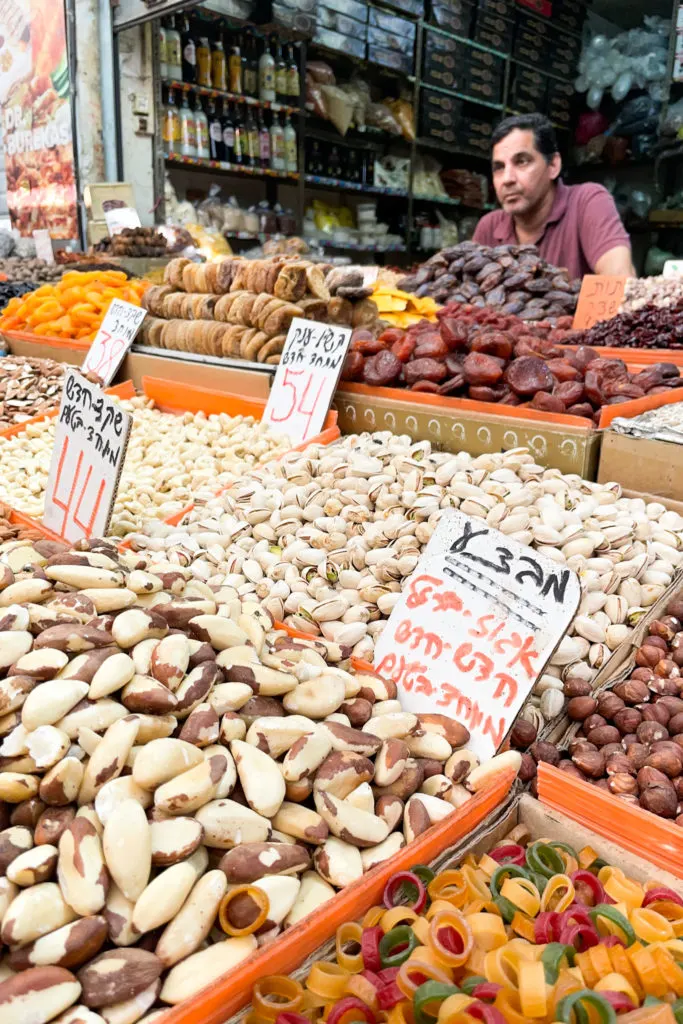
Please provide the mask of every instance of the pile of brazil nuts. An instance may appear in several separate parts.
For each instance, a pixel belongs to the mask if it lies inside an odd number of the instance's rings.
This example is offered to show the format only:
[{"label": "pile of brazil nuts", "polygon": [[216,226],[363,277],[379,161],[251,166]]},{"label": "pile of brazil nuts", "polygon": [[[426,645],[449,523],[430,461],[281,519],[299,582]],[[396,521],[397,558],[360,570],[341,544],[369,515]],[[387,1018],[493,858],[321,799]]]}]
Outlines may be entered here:
[{"label": "pile of brazil nuts", "polygon": [[597,484],[538,465],[525,448],[477,456],[434,451],[428,442],[413,443],[410,438],[385,432],[344,437],[328,447],[314,445],[237,478],[219,498],[201,494],[182,529],[155,522],[128,540],[152,561],[162,554],[207,582],[225,581],[241,594],[257,597],[274,618],[298,630],[353,646],[353,655],[372,661],[374,644],[444,509],[457,508],[578,572],[583,594],[577,614],[522,713],[537,731],[563,711],[565,680],[591,681],[650,606],[665,592],[683,558],[683,517],[658,503],[622,497],[620,484]]},{"label": "pile of brazil nuts", "polygon": [[5,356],[0,364],[0,429],[5,429],[56,408],[60,402],[65,365],[49,359],[29,358],[18,356]]},{"label": "pile of brazil nuts", "polygon": [[521,755],[513,750],[480,764],[467,748],[468,730],[444,716],[403,713],[394,685],[374,674],[349,671],[348,646],[318,638],[303,643],[275,630],[262,606],[228,586],[208,585],[174,562],[158,562],[154,573],[138,568],[138,556],[98,541],[74,550],[47,540],[0,545],[0,940],[6,949],[0,964],[0,1018],[4,1024],[43,1024],[76,1003],[81,1008],[64,1019],[95,1024],[134,1024],[158,1002],[167,1007],[184,1001],[257,949],[463,804],[501,772],[521,765]]},{"label": "pile of brazil nuts", "polygon": [[[276,458],[291,447],[288,439],[250,417],[191,413],[176,415],[159,411],[152,401],[142,396],[120,402],[122,408],[133,414],[133,425],[110,528],[112,535],[122,537],[149,518],[165,519],[177,513],[190,503],[197,489],[211,486],[217,489],[228,472],[229,478],[267,459]],[[20,511],[38,518],[43,514],[45,493],[54,444],[56,421],[52,419],[28,425],[24,431],[9,438],[0,438],[0,454],[3,470],[0,486],[0,499]]]},{"label": "pile of brazil nuts", "polygon": [[635,665],[629,676],[611,689],[595,695],[575,684],[568,685],[568,714],[573,721],[581,723],[581,728],[570,743],[568,752],[556,755],[555,763],[561,768],[608,791],[628,803],[634,804],[683,826],[683,697],[683,595],[679,594],[668,604],[665,615],[650,624],[647,635],[635,655]]}]

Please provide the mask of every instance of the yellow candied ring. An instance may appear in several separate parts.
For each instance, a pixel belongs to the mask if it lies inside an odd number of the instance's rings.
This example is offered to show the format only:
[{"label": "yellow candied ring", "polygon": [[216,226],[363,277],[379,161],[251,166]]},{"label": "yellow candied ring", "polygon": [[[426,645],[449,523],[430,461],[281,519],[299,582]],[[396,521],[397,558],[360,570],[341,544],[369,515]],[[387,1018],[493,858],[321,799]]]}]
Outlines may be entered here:
[{"label": "yellow candied ring", "polygon": [[501,917],[500,908],[491,900],[486,900],[476,899],[465,905],[462,910],[466,917],[468,917],[473,914],[481,913]]},{"label": "yellow candied ring", "polygon": [[464,903],[467,896],[467,889],[461,869],[451,869],[440,873],[429,883],[427,890],[431,901],[443,900],[454,906],[461,907]]},{"label": "yellow candied ring", "polygon": [[547,911],[563,912],[569,908],[574,901],[575,893],[575,886],[567,874],[559,874],[552,877],[548,882],[541,897],[541,903],[540,908],[542,912]]},{"label": "yellow candied ring", "polygon": [[665,949],[655,946],[651,948],[652,955],[659,971],[671,991],[675,992],[678,997],[683,996],[683,972],[669,952]]},{"label": "yellow candied ring", "polygon": [[643,941],[649,943],[669,940],[675,938],[673,925],[661,914],[648,908],[633,909],[630,915],[630,922],[638,938]]},{"label": "yellow candied ring", "polygon": [[544,964],[539,961],[524,961],[519,964],[518,974],[520,1007],[522,1012],[529,1017],[544,1017],[548,1011]]},{"label": "yellow candied ring", "polygon": [[622,902],[626,904],[630,910],[641,907],[645,893],[642,886],[626,877],[621,869],[607,865],[599,870],[598,879],[609,896],[618,903]]},{"label": "yellow candied ring", "polygon": [[[266,922],[270,908],[270,902],[266,893],[261,889],[252,885],[238,885],[224,895],[219,906],[218,915],[220,926],[224,933],[232,937],[243,937],[254,933]],[[234,927],[230,921],[228,911],[233,900],[242,895],[248,895],[258,908],[258,915],[251,924],[243,928]]]},{"label": "yellow candied ring", "polygon": [[362,1000],[374,1012],[378,1011],[377,987],[365,977],[360,974],[352,974],[349,978],[346,985],[344,995],[348,995],[355,996]]},{"label": "yellow candied ring", "polygon": [[535,925],[534,920],[520,911],[516,911],[511,922],[510,926],[512,930],[516,935],[529,942],[535,943]]},{"label": "yellow candied ring", "polygon": [[462,873],[468,893],[472,899],[490,899],[491,895],[488,883],[485,876],[474,869],[469,865],[462,867]]},{"label": "yellow candied ring", "polygon": [[418,920],[418,915],[415,911],[408,907],[402,906],[396,906],[391,909],[386,911],[380,920],[379,925],[386,934],[396,927],[402,924],[408,925],[412,927],[414,922]]},{"label": "yellow candied ring", "polygon": [[540,894],[533,882],[525,878],[506,878],[500,890],[500,895],[507,899],[529,917],[535,917],[539,911],[541,902]]},{"label": "yellow candied ring", "polygon": [[490,879],[495,871],[500,867],[500,864],[490,856],[488,854],[484,854],[479,862],[478,869],[483,872]]},{"label": "yellow candied ring", "polygon": [[457,993],[445,999],[440,1006],[437,1020],[439,1024],[468,1024],[472,1020],[466,1012],[467,1007],[476,1002],[477,1000],[463,993]]},{"label": "yellow candied ring", "polygon": [[[336,954],[338,966],[351,973],[360,973],[364,967],[364,962],[360,946],[363,929],[357,922],[344,922],[338,930],[336,937]],[[349,944],[359,946],[357,953],[347,953],[344,947]]]},{"label": "yellow candied ring", "polygon": [[327,1000],[337,1000],[342,997],[350,975],[349,971],[336,964],[324,961],[317,961],[312,964],[307,981],[308,990]]},{"label": "yellow candied ring", "polygon": [[640,1000],[634,988],[623,975],[616,973],[610,973],[601,978],[594,986],[595,991],[600,992],[605,992],[610,991],[623,993],[631,1000],[635,1007],[640,1006]]},{"label": "yellow candied ring", "polygon": [[367,911],[362,920],[361,925],[362,929],[365,929],[377,926],[386,912],[386,908],[383,906],[373,906]]},{"label": "yellow candied ring", "polygon": [[509,988],[503,988],[498,992],[494,1001],[493,1005],[503,1016],[507,1024],[530,1024],[528,1016],[522,1011],[518,993],[517,991]]},{"label": "yellow candied ring", "polygon": [[477,947],[487,952],[507,943],[508,938],[504,923],[501,917],[486,913],[477,913],[466,916],[466,921]]},{"label": "yellow candied ring", "polygon": [[646,994],[662,999],[668,992],[668,986],[660,974],[652,953],[646,948],[637,943],[635,943],[625,951],[638,975],[639,981]]},{"label": "yellow candied ring", "polygon": [[[450,968],[462,967],[467,962],[473,947],[473,935],[467,919],[457,908],[451,908],[447,910],[441,910],[431,919],[428,936],[428,945],[434,956]],[[440,937],[440,931],[451,929],[457,934],[462,944],[462,951],[454,952],[444,945]]]},{"label": "yellow candied ring", "polygon": [[261,979],[254,985],[252,996],[252,1004],[256,1015],[270,1021],[274,1021],[280,1013],[298,1011],[304,1000],[304,991],[302,986],[294,980],[284,975],[277,975]]},{"label": "yellow candied ring", "polygon": [[[453,985],[452,977],[445,964],[437,960],[427,947],[418,947],[400,967],[395,980],[399,989],[407,1000],[411,1000],[419,987],[426,981],[432,980],[448,985]],[[414,972],[417,976],[416,980],[411,976]]]},{"label": "yellow candied ring", "polygon": [[671,923],[676,938],[683,937],[683,906],[668,900],[662,900],[651,903],[648,908],[654,911],[662,916]]},{"label": "yellow candied ring", "polygon": [[638,997],[636,1005],[639,1005],[644,996],[644,991],[638,973],[634,968],[627,954],[626,950],[622,945],[615,945],[609,948],[609,954],[613,972],[622,975],[635,991]]},{"label": "yellow candied ring", "polygon": [[585,846],[579,852],[579,865],[581,869],[586,869],[600,856],[591,846]]},{"label": "yellow candied ring", "polygon": [[392,1008],[386,1017],[386,1024],[413,1024],[413,1021],[405,1016],[405,1011],[409,1004],[404,1001],[392,1007]]},{"label": "yellow candied ring", "polygon": [[509,958],[504,956],[506,945],[487,952],[484,958],[485,967],[483,973],[487,980],[500,985],[505,989],[518,990],[518,974],[517,965],[511,962]]}]

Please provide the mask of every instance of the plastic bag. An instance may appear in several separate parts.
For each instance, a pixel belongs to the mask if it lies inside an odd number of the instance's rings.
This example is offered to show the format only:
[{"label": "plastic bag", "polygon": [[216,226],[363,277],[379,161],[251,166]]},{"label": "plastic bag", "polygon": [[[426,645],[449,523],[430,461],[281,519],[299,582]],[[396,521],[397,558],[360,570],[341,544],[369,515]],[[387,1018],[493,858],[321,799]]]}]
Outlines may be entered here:
[{"label": "plastic bag", "polygon": [[321,87],[328,118],[334,125],[342,136],[346,134],[352,121],[354,108],[354,99],[350,97],[339,87],[330,85],[322,85]]},{"label": "plastic bag", "polygon": [[390,134],[401,136],[402,132],[401,126],[389,106],[383,103],[370,103],[367,108],[366,113],[367,123],[384,131]]},{"label": "plastic bag", "polygon": [[320,83],[315,80],[312,75],[307,73],[306,78],[306,96],[305,101],[306,109],[313,112],[319,117],[326,120],[328,119],[328,113]]},{"label": "plastic bag", "polygon": [[411,103],[404,99],[399,99],[388,103],[400,127],[403,137],[408,141],[414,141],[416,136],[415,129],[414,111]]},{"label": "plastic bag", "polygon": [[306,67],[306,73],[312,77],[314,81],[318,82],[319,84],[332,85],[336,84],[336,80],[334,72],[332,68],[327,62],[321,61],[308,61]]}]

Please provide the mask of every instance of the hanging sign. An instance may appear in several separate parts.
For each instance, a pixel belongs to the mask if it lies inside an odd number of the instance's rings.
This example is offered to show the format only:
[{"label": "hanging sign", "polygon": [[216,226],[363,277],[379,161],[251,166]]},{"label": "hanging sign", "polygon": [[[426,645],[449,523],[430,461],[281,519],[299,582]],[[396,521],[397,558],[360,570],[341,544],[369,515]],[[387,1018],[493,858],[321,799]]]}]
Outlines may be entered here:
[{"label": "hanging sign", "polygon": [[592,275],[584,275],[572,327],[576,330],[588,330],[599,322],[611,319],[617,314],[623,300],[627,276]]},{"label": "hanging sign", "polygon": [[288,332],[284,347],[262,421],[289,437],[293,444],[299,444],[321,432],[340,376],[352,333],[351,328],[319,323],[294,317]]},{"label": "hanging sign", "polygon": [[69,369],[66,373],[45,499],[44,525],[71,543],[84,538],[106,535],[124,461],[133,418],[96,386],[87,381],[79,372]]},{"label": "hanging sign", "polygon": [[483,761],[498,750],[532,688],[574,616],[580,599],[580,584],[574,572],[479,521],[456,510],[445,512],[376,644],[374,663],[377,672],[395,681],[403,709],[417,713],[442,713],[466,725],[472,737],[468,745]]},{"label": "hanging sign", "polygon": [[147,312],[140,307],[119,299],[113,299],[82,366],[83,373],[94,372],[99,376],[105,387],[111,383],[131,345]]}]

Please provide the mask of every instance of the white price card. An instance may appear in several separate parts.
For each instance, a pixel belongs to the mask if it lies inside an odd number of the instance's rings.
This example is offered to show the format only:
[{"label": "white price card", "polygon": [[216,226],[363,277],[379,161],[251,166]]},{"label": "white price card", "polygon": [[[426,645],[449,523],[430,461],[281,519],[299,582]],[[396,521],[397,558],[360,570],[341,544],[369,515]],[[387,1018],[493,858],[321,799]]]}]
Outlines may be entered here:
[{"label": "white price card", "polygon": [[71,543],[84,538],[106,535],[124,461],[132,424],[132,417],[95,385],[91,384],[77,371],[70,369],[66,372],[45,499],[44,525]]},{"label": "white price card", "polygon": [[683,276],[683,260],[677,259],[679,260],[669,260],[664,263],[663,272],[663,278],[671,278]]},{"label": "white price card", "polygon": [[110,237],[112,237],[126,228],[136,228],[141,227],[141,222],[138,214],[135,209],[128,207],[118,207],[104,212],[104,215]]},{"label": "white price card", "polygon": [[524,702],[575,614],[581,594],[577,574],[485,524],[460,512],[451,510],[445,512],[376,644],[374,662],[376,671],[396,682],[403,709],[417,713],[440,713],[455,719],[468,728],[471,738],[468,746],[483,760],[498,751]]},{"label": "white price card", "polygon": [[54,264],[55,260],[51,237],[47,229],[38,229],[33,231],[33,236],[35,244],[37,258],[49,264]]},{"label": "white price card", "polygon": [[295,318],[290,326],[262,421],[289,437],[294,444],[299,444],[321,432],[346,358],[351,335],[351,328],[331,325]]},{"label": "white price card", "polygon": [[83,373],[94,372],[101,378],[105,386],[111,383],[130,347],[146,315],[146,311],[140,307],[119,299],[113,299],[82,365]]}]

